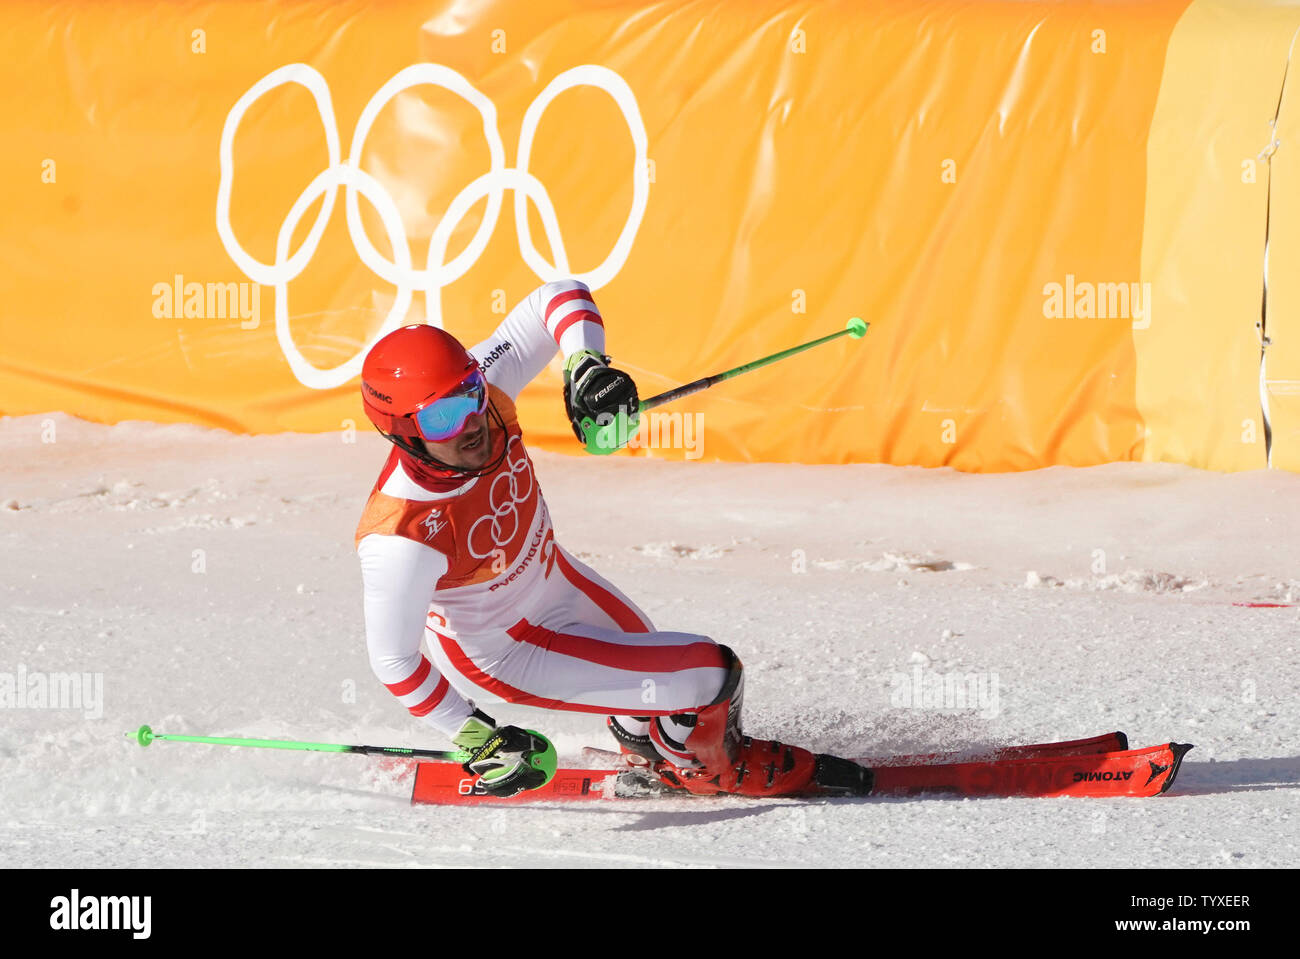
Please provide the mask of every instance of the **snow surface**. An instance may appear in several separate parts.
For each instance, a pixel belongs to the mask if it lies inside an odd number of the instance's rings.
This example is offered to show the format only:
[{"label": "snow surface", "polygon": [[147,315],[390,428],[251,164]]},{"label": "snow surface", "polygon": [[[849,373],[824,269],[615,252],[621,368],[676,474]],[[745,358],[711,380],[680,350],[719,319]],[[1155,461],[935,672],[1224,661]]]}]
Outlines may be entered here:
[{"label": "snow surface", "polygon": [[[533,454],[561,542],[620,586],[663,627],[705,632],[739,651],[747,666],[746,731],[852,757],[1075,738],[1123,728],[1135,747],[1180,740],[1196,743],[1172,792],[1150,800],[900,798],[822,801],[715,799],[476,809],[409,806],[410,770],[385,759],[158,742],[145,751],[122,735],[147,721],[157,732],[448,747],[401,708],[368,670],[352,531],[387,449],[373,433],[244,437],[192,426],[100,425],[52,414],[0,419],[1,674],[85,672],[102,677],[102,708],[7,708],[0,717],[0,860],[11,866],[1019,866],[1294,866],[1300,817],[1298,607],[1252,608],[1233,603],[1300,603],[1300,476],[1277,471],[1219,475],[1168,464],[1125,464],[988,476],[900,467],[715,464]],[[599,717],[494,707],[495,716],[545,730],[570,761],[587,745],[611,745]],[[951,675],[985,685],[978,704],[906,706],[904,681]]]}]

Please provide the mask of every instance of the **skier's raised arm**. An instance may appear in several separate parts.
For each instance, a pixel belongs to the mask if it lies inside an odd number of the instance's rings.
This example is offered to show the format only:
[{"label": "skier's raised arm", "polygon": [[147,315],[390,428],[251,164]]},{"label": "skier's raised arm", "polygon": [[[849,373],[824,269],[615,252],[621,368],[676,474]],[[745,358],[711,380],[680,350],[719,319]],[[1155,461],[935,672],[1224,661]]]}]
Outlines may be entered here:
[{"label": "skier's raised arm", "polygon": [[638,401],[635,383],[627,373],[608,367],[610,357],[606,356],[603,320],[589,288],[579,280],[567,279],[543,284],[518,303],[490,336],[470,349],[489,382],[515,399],[524,386],[539,374],[559,348],[565,358],[564,393],[566,408],[576,436],[583,441],[579,424],[584,417],[598,419],[601,414],[636,408]]},{"label": "skier's raised arm", "polygon": [[566,279],[542,284],[515,305],[493,333],[470,349],[489,383],[501,389],[513,400],[528,382],[535,378],[560,349],[565,357],[584,351],[604,353],[605,335],[602,318],[588,287],[578,280]]}]

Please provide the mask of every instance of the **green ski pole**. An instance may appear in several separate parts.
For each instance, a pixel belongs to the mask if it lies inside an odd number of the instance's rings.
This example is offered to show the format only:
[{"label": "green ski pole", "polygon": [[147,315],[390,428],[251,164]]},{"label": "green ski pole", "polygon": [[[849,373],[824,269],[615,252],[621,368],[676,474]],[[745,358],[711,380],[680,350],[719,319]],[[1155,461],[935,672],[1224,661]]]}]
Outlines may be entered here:
[{"label": "green ski pole", "polygon": [[411,758],[442,760],[463,763],[471,758],[469,752],[434,750],[403,747],[334,744],[262,739],[192,736],[155,733],[149,725],[142,725],[137,731],[125,733],[126,737],[146,747],[156,740],[262,748],[267,748],[325,752],[396,756]]},{"label": "green ski pole", "polygon": [[625,445],[638,426],[639,414],[708,388],[720,382],[759,368],[845,335],[859,340],[866,335],[869,325],[857,316],[848,321],[845,329],[714,375],[701,378],[677,388],[641,401],[637,409],[629,414],[621,411],[607,422],[599,424],[588,416],[580,424],[585,440],[585,449],[591,454],[602,455],[611,453]]}]

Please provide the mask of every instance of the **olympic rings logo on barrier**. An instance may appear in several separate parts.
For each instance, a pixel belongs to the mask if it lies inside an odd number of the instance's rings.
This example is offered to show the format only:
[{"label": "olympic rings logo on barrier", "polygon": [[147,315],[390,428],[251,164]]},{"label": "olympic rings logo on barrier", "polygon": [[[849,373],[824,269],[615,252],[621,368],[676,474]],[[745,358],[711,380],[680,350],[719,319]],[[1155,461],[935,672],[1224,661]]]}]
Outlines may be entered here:
[{"label": "olympic rings logo on barrier", "polygon": [[[466,537],[469,553],[476,558],[483,559],[513,540],[518,533],[521,522],[517,508],[532,498],[535,484],[530,462],[523,450],[520,435],[510,435],[507,446],[506,469],[495,477],[489,489],[488,504],[492,511],[479,517],[471,526]],[[475,547],[475,533],[486,522],[490,522],[490,533],[493,545],[481,552]],[[506,486],[505,494],[508,498],[503,502],[497,503],[498,486],[504,482]],[[509,533],[505,532],[500,520],[507,515],[510,519]],[[521,488],[521,483],[516,478],[520,473],[526,478],[526,487]]]},{"label": "olympic rings logo on barrier", "polygon": [[[223,126],[219,154],[220,174],[216,212],[217,230],[226,252],[252,281],[275,288],[275,327],[277,339],[295,377],[308,388],[327,389],[342,385],[359,374],[365,355],[376,341],[402,324],[416,291],[426,294],[426,319],[433,325],[442,327],[441,290],[465,274],[484,251],[499,217],[505,189],[515,190],[516,231],[522,258],[542,282],[573,276],[594,291],[608,283],[624,265],[644,215],[648,199],[647,136],[634,94],[617,72],[592,64],[572,68],[555,77],[528,106],[521,125],[515,167],[507,167],[494,103],[457,72],[439,64],[416,64],[399,71],[376,92],[360,114],[346,162],[341,159],[339,132],[327,81],[311,65],[299,63],[278,68],[257,82],[234,103]],[[549,193],[527,170],[535,133],[544,111],[558,94],[577,86],[593,86],[608,92],[626,119],[635,149],[632,204],[625,225],[606,259],[587,273],[572,272]],[[401,92],[422,83],[440,87],[462,97],[480,113],[490,155],[489,171],[475,179],[455,197],[432,233],[425,270],[415,270],[398,206],[386,188],[359,166],[365,142],[379,111]],[[251,256],[236,239],[230,220],[234,138],[245,112],[263,95],[289,82],[301,85],[312,95],[323,124],[330,166],[315,177],[299,196],[278,229],[274,263],[264,263]],[[357,354],[338,366],[323,369],[310,363],[302,354],[289,329],[287,284],[303,272],[319,245],[341,184],[344,188],[348,231],[360,258],[371,271],[396,287],[396,297],[381,327]],[[487,197],[484,219],[465,250],[449,263],[444,260],[450,236],[476,202]],[[360,219],[358,192],[369,200],[381,219],[396,259],[388,260],[371,244]],[[556,263],[549,263],[533,245],[527,212],[529,198],[536,204]],[[289,252],[292,236],[307,209],[322,196],[322,207],[299,249]]]}]

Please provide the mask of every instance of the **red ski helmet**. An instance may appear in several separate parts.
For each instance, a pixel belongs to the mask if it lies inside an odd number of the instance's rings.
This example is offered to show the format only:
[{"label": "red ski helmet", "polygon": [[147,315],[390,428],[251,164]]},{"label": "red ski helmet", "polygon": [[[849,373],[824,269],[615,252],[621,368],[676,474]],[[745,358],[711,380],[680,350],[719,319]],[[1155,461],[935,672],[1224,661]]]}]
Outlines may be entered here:
[{"label": "red ski helmet", "polygon": [[487,384],[476,360],[454,336],[442,329],[418,323],[397,329],[379,340],[364,359],[360,386],[365,412],[376,428],[396,445],[423,460],[444,467],[414,444],[413,440],[440,441],[460,433],[471,413],[483,413],[488,407]]}]

